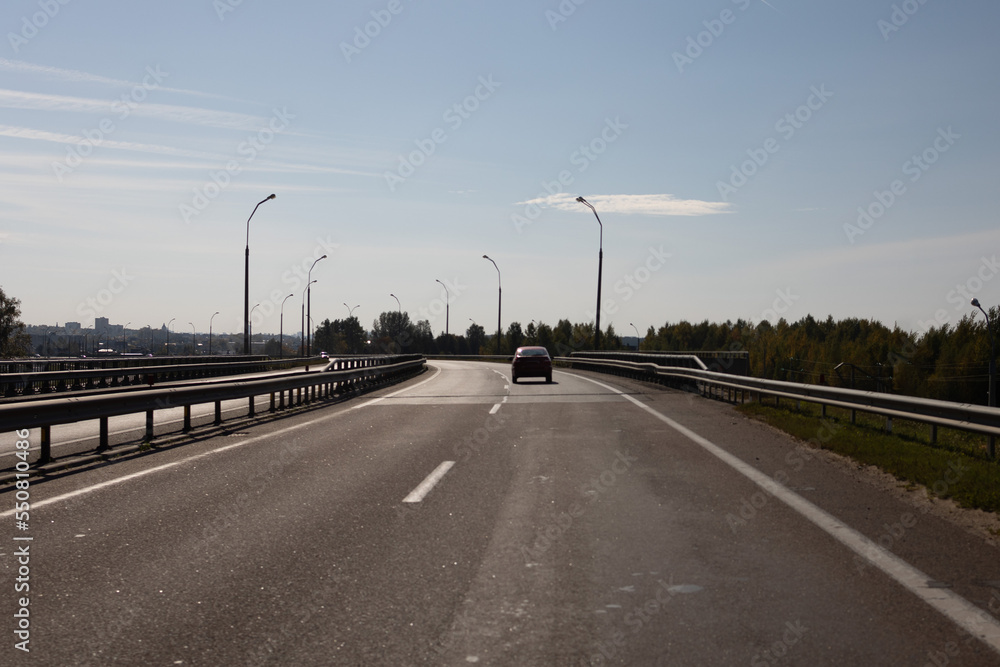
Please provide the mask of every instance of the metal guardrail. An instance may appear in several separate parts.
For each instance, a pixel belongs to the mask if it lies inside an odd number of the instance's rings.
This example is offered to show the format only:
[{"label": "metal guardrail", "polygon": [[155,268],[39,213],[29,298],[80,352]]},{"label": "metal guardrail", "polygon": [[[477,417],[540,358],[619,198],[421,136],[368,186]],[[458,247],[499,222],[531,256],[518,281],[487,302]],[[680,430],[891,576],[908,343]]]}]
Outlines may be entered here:
[{"label": "metal guardrail", "polygon": [[144,385],[173,380],[182,380],[244,374],[306,364],[324,364],[329,360],[317,357],[308,359],[298,358],[277,360],[263,357],[250,361],[126,366],[107,368],[94,368],[71,370],[27,372],[15,374],[0,374],[0,398],[19,398],[56,393]]},{"label": "metal guardrail", "polygon": [[556,359],[577,368],[609,372],[642,380],[658,382],[685,382],[696,387],[704,395],[716,396],[736,402],[736,391],[743,400],[769,396],[849,409],[853,424],[856,411],[878,414],[888,419],[899,418],[932,425],[931,441],[936,440],[938,426],[995,436],[1000,436],[1000,408],[849,389],[761,379],[687,368],[659,366],[655,364],[608,360],[575,356]]},{"label": "metal guardrail", "polygon": [[255,416],[255,397],[270,394],[270,412],[286,408],[286,391],[289,407],[348,392],[360,391],[419,372],[424,368],[425,360],[422,355],[394,355],[331,360],[323,371],[252,380],[243,380],[198,386],[143,390],[125,393],[73,396],[0,405],[0,432],[34,428],[41,428],[41,450],[37,464],[42,465],[52,460],[50,426],[98,419],[100,423],[98,452],[108,449],[108,417],[146,412],[146,441],[153,440],[154,411],[184,407],[184,432],[191,429],[191,405],[215,403],[215,425],[222,422],[221,402],[229,400],[249,399],[249,417]]},{"label": "metal guardrail", "polygon": [[124,368],[139,366],[161,366],[195,364],[232,363],[250,361],[268,361],[269,355],[215,355],[177,356],[121,355],[83,357],[32,357],[17,359],[0,359],[0,374],[19,374],[31,372],[52,372],[74,370]]}]

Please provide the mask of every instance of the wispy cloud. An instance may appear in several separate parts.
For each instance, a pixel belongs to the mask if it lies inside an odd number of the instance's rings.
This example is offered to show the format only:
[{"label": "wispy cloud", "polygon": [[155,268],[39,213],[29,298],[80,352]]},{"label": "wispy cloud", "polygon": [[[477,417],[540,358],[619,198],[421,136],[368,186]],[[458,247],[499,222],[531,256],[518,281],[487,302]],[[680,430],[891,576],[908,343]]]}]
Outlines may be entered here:
[{"label": "wispy cloud", "polygon": [[[661,216],[698,216],[728,213],[733,210],[730,203],[685,199],[679,199],[670,194],[650,194],[648,195],[589,195],[585,198],[601,213],[631,214]],[[581,205],[576,201],[576,197],[570,194],[558,194],[517,203],[520,205],[534,204],[539,206],[569,211],[578,211]]]},{"label": "wispy cloud", "polygon": [[[22,61],[0,58],[0,71],[31,75],[48,79],[54,80],[119,87],[132,87],[142,83],[113,78],[81,71],[35,64]],[[158,86],[158,90],[208,98],[245,102],[232,97],[186,89]]]},{"label": "wispy cloud", "polygon": [[[103,147],[165,155],[206,159],[215,161],[226,160],[228,156],[153,144],[119,141],[105,139],[99,144]],[[0,125],[0,136],[31,140],[37,140],[63,144],[77,145],[85,143],[81,137],[28,128]]]},{"label": "wispy cloud", "polygon": [[[167,105],[145,102],[130,109],[130,114],[155,119],[227,129],[242,130],[255,130],[266,124],[266,119],[256,116],[184,106]],[[0,107],[5,108],[39,111],[59,111],[96,114],[113,114],[111,102],[105,100],[0,89]]]}]

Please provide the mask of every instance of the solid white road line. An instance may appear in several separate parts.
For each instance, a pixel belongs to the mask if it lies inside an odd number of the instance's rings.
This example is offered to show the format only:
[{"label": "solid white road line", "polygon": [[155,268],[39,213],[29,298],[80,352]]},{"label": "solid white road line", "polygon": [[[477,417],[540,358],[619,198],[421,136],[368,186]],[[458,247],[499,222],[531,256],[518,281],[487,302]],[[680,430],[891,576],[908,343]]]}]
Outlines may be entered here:
[{"label": "solid white road line", "polygon": [[407,503],[419,503],[434,487],[455,463],[454,461],[444,461],[413,490],[402,502]]},{"label": "solid white road line", "polygon": [[501,406],[501,404],[500,403],[493,405],[493,406],[489,412],[490,415],[496,414],[499,410]]},{"label": "solid white road line", "polygon": [[725,450],[649,406],[613,387],[585,377],[566,373],[600,386],[621,396],[666,424],[727,464],[879,569],[929,605],[952,620],[957,625],[978,638],[1000,654],[1000,623],[990,614],[949,589],[929,587],[930,577],[831,515]]}]

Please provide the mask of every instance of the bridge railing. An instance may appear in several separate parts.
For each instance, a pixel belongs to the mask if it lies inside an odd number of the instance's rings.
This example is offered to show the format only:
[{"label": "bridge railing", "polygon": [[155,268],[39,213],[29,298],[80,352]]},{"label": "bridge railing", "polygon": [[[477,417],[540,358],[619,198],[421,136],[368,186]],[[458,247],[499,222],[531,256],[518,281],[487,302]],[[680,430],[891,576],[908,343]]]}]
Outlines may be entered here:
[{"label": "bridge railing", "polygon": [[931,442],[936,441],[938,426],[988,435],[992,439],[1000,434],[1000,408],[842,388],[762,379],[690,368],[663,366],[651,363],[639,363],[574,355],[570,357],[560,357],[555,360],[577,368],[606,372],[642,380],[678,384],[695,389],[704,395],[734,402],[749,400],[760,400],[763,396],[807,402],[823,406],[823,417],[827,406],[851,410],[851,423],[855,421],[856,412],[871,413],[886,417],[886,429],[891,431],[891,419],[898,418],[928,424],[932,427]]},{"label": "bridge railing", "polygon": [[249,417],[254,417],[256,397],[270,395],[270,412],[342,394],[363,391],[422,371],[426,360],[422,355],[387,355],[332,360],[323,371],[266,378],[108,394],[103,393],[0,404],[0,433],[38,427],[41,431],[39,465],[51,462],[51,427],[55,425],[95,420],[100,422],[97,452],[109,449],[108,418],[139,413],[146,413],[146,441],[153,440],[154,411],[174,408],[184,408],[184,431],[191,430],[191,405],[215,403],[215,425],[222,422],[222,401],[249,399]]},{"label": "bridge railing", "polygon": [[281,360],[259,357],[241,361],[217,361],[180,364],[124,365],[105,368],[86,368],[71,370],[14,372],[0,374],[0,399],[22,398],[53,393],[134,386],[182,380],[254,373],[306,364],[325,364],[327,360],[317,357],[309,359],[297,358]]}]

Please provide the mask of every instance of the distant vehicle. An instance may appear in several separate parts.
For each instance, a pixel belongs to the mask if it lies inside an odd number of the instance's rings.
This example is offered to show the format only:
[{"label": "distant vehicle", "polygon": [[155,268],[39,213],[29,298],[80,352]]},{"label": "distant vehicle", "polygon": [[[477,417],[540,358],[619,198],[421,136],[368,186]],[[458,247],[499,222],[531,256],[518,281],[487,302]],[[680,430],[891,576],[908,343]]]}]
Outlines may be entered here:
[{"label": "distant vehicle", "polygon": [[526,377],[544,377],[547,383],[552,383],[552,360],[546,348],[541,346],[517,347],[512,362],[511,370],[513,383],[517,383],[519,378]]},{"label": "distant vehicle", "polygon": [[323,351],[321,352],[320,353],[320,357],[325,359],[329,358],[328,353],[324,351]]}]

